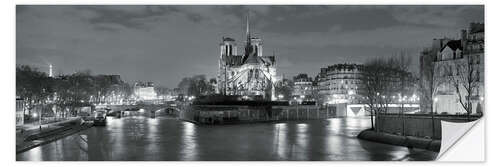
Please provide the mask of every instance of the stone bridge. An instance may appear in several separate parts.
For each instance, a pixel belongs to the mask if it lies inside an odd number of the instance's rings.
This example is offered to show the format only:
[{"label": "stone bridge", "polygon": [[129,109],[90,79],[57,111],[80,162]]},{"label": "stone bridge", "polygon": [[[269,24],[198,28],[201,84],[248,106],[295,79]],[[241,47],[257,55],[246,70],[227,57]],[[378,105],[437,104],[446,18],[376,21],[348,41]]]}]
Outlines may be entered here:
[{"label": "stone bridge", "polygon": [[113,114],[117,112],[122,112],[133,113],[134,115],[139,114],[149,115],[153,116],[158,114],[179,115],[180,112],[183,105],[182,103],[176,102],[168,102],[164,104],[147,104],[141,103],[133,105],[108,105],[107,108],[111,109],[110,113],[107,114]]}]

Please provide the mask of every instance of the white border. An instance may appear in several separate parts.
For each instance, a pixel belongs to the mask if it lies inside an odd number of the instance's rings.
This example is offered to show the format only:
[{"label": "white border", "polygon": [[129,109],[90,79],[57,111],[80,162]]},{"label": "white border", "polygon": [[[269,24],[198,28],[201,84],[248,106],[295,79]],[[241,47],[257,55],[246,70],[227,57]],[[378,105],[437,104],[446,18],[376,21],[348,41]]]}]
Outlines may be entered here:
[{"label": "white border", "polygon": [[[471,141],[467,139],[460,142],[460,145],[473,146],[486,140],[480,136],[486,136],[490,137],[486,142],[486,163],[439,163],[438,166],[445,165],[461,166],[465,165],[498,166],[498,154],[494,154],[495,148],[499,149],[498,143],[499,141],[497,129],[499,121],[494,120],[500,118],[493,106],[496,101],[499,91],[499,87],[494,85],[500,85],[498,78],[497,71],[500,72],[500,66],[496,65],[499,61],[500,52],[494,46],[499,44],[498,40],[500,37],[498,34],[500,28],[498,24],[499,8],[498,1],[489,1],[487,2],[479,0],[442,0],[438,1],[422,0],[417,1],[395,0],[376,1],[372,0],[368,1],[360,1],[338,0],[334,2],[330,0],[317,0],[313,1],[301,0],[253,0],[249,1],[237,0],[233,1],[179,0],[162,1],[158,0],[83,0],[78,1],[74,0],[48,0],[42,1],[18,0],[16,1],[2,1],[0,8],[3,25],[1,26],[2,37],[1,49],[2,53],[1,77],[5,78],[0,87],[3,93],[0,100],[2,105],[3,118],[1,123],[2,133],[1,143],[3,148],[1,153],[2,163],[6,166],[85,166],[93,165],[134,166],[140,165],[151,166],[163,166],[167,165],[182,166],[254,166],[258,165],[273,166],[309,166],[313,165],[324,166],[357,166],[362,165],[390,167],[389,166],[415,165],[420,166],[429,165],[435,162],[400,163],[396,162],[321,162],[269,162],[265,163],[261,162],[256,163],[250,162],[232,162],[226,163],[216,162],[167,162],[163,161],[159,162],[83,162],[61,163],[45,162],[41,163],[33,162],[15,162],[15,156],[14,151],[15,147],[14,124],[14,117],[15,75],[15,4],[129,4],[362,4],[367,5],[376,4],[380,4],[437,5],[464,4],[479,4],[486,3],[486,18],[485,16],[487,38],[486,49],[486,61],[487,73],[486,71],[487,93],[486,104],[487,108],[485,111],[487,118],[484,120],[489,128],[484,128],[489,131],[487,136],[483,133],[471,133],[473,138]],[[458,152],[458,155],[453,155],[446,158],[454,160],[460,160],[465,156],[473,154],[469,148],[467,152]],[[455,147],[462,147],[458,145]]]},{"label": "white border", "polygon": [[74,0],[46,0],[42,1],[24,0],[16,0],[16,4],[146,4],[150,5],[151,4],[208,4],[213,5],[218,4],[222,4],[226,5],[231,4],[259,5],[274,4],[314,4],[323,5],[327,4],[340,5],[344,4],[367,5],[379,4],[383,5],[388,4],[414,4],[418,5],[427,4],[431,5],[448,4],[481,4],[485,1],[477,0],[440,0],[436,1],[428,0],[411,1],[407,0],[367,0],[363,1],[349,0],[315,0],[311,1],[303,0],[239,0],[172,0],[165,1],[167,0],[101,0],[103,1],[95,0],[76,1]]}]

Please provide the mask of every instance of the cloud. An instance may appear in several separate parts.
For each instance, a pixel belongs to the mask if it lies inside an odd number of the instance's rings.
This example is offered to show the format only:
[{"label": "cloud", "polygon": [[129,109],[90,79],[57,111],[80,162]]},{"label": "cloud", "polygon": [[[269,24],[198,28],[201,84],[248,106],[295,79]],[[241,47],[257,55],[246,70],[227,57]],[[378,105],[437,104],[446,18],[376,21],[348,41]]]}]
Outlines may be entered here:
[{"label": "cloud", "polygon": [[[86,12],[92,12],[94,13],[93,17],[88,18],[89,23],[94,24],[98,27],[115,24],[122,27],[139,29],[144,28],[144,23],[140,20],[152,17],[164,15],[168,13],[178,11],[173,7],[162,7],[140,6],[77,6],[76,9],[79,10],[83,10]],[[114,26],[106,26],[109,28]]]},{"label": "cloud", "polygon": [[16,7],[16,61],[20,64],[45,64],[49,62],[65,73],[91,68],[96,74],[119,74],[127,81],[145,80],[155,82],[159,85],[174,87],[185,76],[199,74],[216,75],[220,41],[223,36],[235,38],[239,45],[238,49],[241,54],[245,30],[245,16],[250,10],[252,35],[262,37],[264,44],[264,55],[270,55],[276,51],[279,74],[285,73],[289,76],[304,72],[315,75],[320,68],[329,64],[361,61],[373,57],[390,55],[403,49],[414,51],[429,44],[433,38],[445,36],[457,36],[460,29],[465,28],[470,21],[482,21],[484,16],[483,6],[457,6],[433,8],[433,6],[257,6],[235,6],[231,5],[221,6],[180,6],[174,5],[164,6],[27,6]]},{"label": "cloud", "polygon": [[396,7],[392,8],[393,17],[402,22],[420,25],[434,26],[443,27],[450,27],[463,26],[467,22],[484,18],[484,8],[481,4],[476,6],[404,6]]},{"label": "cloud", "polygon": [[190,12],[189,10],[184,10],[185,6],[130,6],[77,6],[76,9],[82,11],[80,12],[88,13],[88,17],[85,17],[89,23],[95,25],[96,29],[109,31],[114,30],[118,30],[126,28],[138,29],[147,30],[154,26],[156,22],[164,21],[170,17],[185,17],[189,20],[195,22],[199,22],[206,18],[202,15],[197,13]]}]

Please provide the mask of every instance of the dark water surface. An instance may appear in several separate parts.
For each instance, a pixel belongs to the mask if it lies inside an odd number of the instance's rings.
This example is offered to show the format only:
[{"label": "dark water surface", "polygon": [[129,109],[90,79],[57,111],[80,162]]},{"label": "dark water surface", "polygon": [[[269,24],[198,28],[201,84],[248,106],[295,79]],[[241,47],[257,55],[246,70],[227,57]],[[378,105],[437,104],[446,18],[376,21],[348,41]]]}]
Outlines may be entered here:
[{"label": "dark water surface", "polygon": [[315,120],[295,122],[247,124],[235,125],[218,125],[214,126],[202,125],[197,125],[172,118],[165,118],[129,117],[120,119],[108,118],[107,126],[101,127],[95,127],[16,155],[16,160],[68,160],[72,161],[85,160],[123,160],[127,161],[142,160],[350,160],[434,160],[438,153],[419,149],[409,149],[405,147],[386,145],[357,139],[356,135],[362,130],[370,127],[370,118],[334,118],[326,120]]}]

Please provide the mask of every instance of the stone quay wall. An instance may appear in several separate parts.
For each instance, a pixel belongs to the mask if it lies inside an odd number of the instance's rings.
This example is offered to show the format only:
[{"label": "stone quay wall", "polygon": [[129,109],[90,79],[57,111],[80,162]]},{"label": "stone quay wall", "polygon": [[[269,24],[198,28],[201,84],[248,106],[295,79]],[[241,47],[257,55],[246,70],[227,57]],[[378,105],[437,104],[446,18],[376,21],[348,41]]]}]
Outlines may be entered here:
[{"label": "stone quay wall", "polygon": [[234,105],[191,105],[182,108],[179,117],[181,119],[202,124],[221,124],[244,123],[258,122],[275,121],[298,120],[323,119],[342,116],[337,113],[337,108],[333,106],[296,105],[292,106],[256,106]]},{"label": "stone quay wall", "polygon": [[[432,138],[437,139],[441,139],[441,121],[456,122],[467,122],[476,120],[480,118],[479,116],[475,115],[471,115],[469,119],[464,115],[435,115],[433,120],[431,115],[425,114],[405,114],[404,116],[399,114],[380,114],[376,116],[375,129],[376,131],[381,132],[392,134],[401,135]],[[432,132],[432,121],[434,121],[434,138]]]}]

